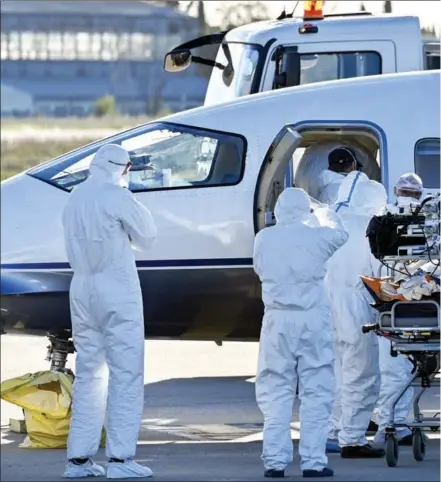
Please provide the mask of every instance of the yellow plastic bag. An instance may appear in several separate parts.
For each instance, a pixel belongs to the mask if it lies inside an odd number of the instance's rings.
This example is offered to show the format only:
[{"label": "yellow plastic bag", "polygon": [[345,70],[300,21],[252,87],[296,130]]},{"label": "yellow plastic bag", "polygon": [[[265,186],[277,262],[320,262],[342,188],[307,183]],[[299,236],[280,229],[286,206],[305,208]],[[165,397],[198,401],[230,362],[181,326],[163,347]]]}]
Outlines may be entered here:
[{"label": "yellow plastic bag", "polygon": [[[51,449],[66,448],[71,416],[72,391],[73,379],[72,375],[58,372],[43,371],[25,375],[2,382],[0,386],[0,397],[5,400],[24,409],[27,431],[28,435],[20,448],[47,448]],[[103,427],[101,446],[105,446],[105,431]]]}]

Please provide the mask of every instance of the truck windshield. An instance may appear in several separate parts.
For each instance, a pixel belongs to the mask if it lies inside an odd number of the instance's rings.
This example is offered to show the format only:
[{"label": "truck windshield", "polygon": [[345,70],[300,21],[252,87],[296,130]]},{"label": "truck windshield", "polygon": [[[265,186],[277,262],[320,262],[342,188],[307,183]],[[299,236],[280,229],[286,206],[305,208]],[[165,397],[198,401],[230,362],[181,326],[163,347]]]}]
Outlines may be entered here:
[{"label": "truck windshield", "polygon": [[[257,45],[229,42],[228,47],[231,55],[232,65],[234,72],[226,78],[225,71],[218,68],[213,68],[205,99],[205,105],[231,100],[252,93],[252,88],[256,70],[259,60],[261,47]],[[224,65],[228,65],[228,61],[222,48],[219,48],[216,61]]]}]

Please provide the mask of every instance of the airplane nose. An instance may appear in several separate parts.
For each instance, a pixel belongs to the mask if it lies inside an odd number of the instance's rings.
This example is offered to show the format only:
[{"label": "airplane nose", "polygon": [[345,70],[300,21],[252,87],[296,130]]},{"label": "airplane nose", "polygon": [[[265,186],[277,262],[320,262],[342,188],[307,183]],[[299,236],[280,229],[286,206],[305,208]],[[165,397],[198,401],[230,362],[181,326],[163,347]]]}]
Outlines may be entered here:
[{"label": "airplane nose", "polygon": [[1,183],[1,294],[0,331],[27,333],[45,333],[57,327],[70,328],[69,302],[68,294],[71,277],[69,273],[64,247],[61,216],[69,194],[27,174],[22,174]]},{"label": "airplane nose", "polygon": [[61,220],[62,211],[67,200],[68,193],[24,173],[1,183],[1,265],[15,263],[60,262],[65,260],[62,225]]}]

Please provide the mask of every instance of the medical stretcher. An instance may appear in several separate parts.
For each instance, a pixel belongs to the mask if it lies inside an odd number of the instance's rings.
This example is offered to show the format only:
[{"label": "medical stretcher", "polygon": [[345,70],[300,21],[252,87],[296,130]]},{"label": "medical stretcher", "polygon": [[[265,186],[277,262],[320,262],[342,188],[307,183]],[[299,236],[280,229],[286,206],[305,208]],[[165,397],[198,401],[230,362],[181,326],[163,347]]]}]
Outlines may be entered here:
[{"label": "medical stretcher", "polygon": [[[363,333],[373,332],[391,342],[391,356],[403,355],[409,359],[413,366],[411,380],[404,380],[402,389],[391,403],[390,419],[385,431],[386,441],[386,461],[389,467],[397,466],[399,455],[397,429],[407,427],[412,430],[412,447],[415,460],[420,461],[425,459],[426,438],[424,430],[438,431],[440,427],[439,413],[432,417],[425,417],[420,410],[419,401],[428,388],[440,388],[440,302],[439,279],[439,236],[435,235],[435,243],[428,241],[420,217],[416,226],[402,226],[402,219],[398,219],[398,236],[383,236],[383,239],[394,240],[388,247],[378,245],[381,236],[369,229],[367,233],[374,256],[381,261],[386,271],[386,278],[377,278],[396,281],[397,276],[402,281],[418,276],[431,283],[432,290],[431,294],[419,295],[416,300],[407,294],[408,300],[402,295],[380,297],[378,290],[372,289],[372,284],[361,278],[376,302],[372,305],[378,312],[378,318],[376,323],[363,326]],[[413,421],[405,424],[395,424],[395,408],[409,387],[419,387],[419,391],[414,395],[413,408]],[[426,262],[424,273],[420,268],[412,271],[412,267],[419,266]],[[438,199],[438,229],[439,233],[439,196]],[[420,244],[423,235],[425,248]],[[412,236],[416,244],[412,243]],[[378,221],[375,230],[379,226]]]}]

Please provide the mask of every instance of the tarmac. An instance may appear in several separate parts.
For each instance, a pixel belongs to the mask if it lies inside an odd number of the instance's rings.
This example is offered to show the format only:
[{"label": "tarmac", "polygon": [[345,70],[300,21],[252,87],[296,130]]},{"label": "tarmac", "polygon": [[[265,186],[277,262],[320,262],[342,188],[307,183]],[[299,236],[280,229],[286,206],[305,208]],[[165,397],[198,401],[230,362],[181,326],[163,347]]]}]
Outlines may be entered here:
[{"label": "tarmac", "polygon": [[[254,343],[228,343],[219,348],[215,343],[182,341],[146,341],[145,406],[143,424],[138,445],[137,460],[149,466],[154,472],[154,481],[253,481],[264,480],[261,460],[262,418],[255,401],[254,384],[258,345]],[[400,447],[398,466],[390,469],[384,459],[368,460],[344,460],[337,454],[329,454],[329,465],[335,472],[334,481],[412,481],[419,482],[440,480],[440,434],[429,432],[425,460],[421,462],[414,461],[411,447]],[[66,461],[66,450],[36,450],[18,448],[25,435],[10,432],[8,425],[9,417],[21,417],[21,409],[1,401],[1,481],[60,481]],[[48,369],[48,363],[45,359],[47,340],[42,338],[7,335],[1,337],[1,380],[36,371]],[[293,462],[286,471],[287,478],[294,481],[302,478],[297,454],[299,431],[297,403],[293,411],[292,434],[295,455]],[[438,389],[432,389],[422,398],[421,405],[428,417],[439,411],[440,398]],[[95,461],[104,464],[106,460],[104,450],[100,450]],[[73,368],[74,356],[68,361]]]}]

